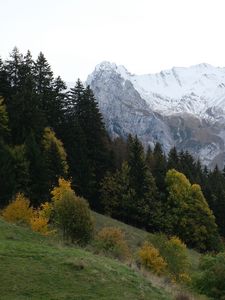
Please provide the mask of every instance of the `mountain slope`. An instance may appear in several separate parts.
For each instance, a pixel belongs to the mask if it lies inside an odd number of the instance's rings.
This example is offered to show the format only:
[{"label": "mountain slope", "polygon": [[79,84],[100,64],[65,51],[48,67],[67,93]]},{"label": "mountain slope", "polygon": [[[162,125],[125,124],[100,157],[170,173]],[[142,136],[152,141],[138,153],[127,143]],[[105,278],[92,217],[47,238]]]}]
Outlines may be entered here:
[{"label": "mountain slope", "polygon": [[145,145],[153,145],[157,140],[164,145],[164,149],[167,153],[170,148],[176,145],[178,149],[188,150],[197,158],[201,159],[203,163],[211,167],[217,163],[221,168],[225,162],[225,68],[217,68],[207,64],[202,64],[186,68],[175,68],[155,74],[141,75],[130,74],[125,67],[108,62],[104,62],[96,66],[92,74],[88,76],[87,82],[93,90],[102,112],[108,129],[112,136],[132,134],[137,134]]},{"label": "mountain slope", "polygon": [[138,273],[132,270],[123,264],[111,259],[102,256],[98,256],[82,249],[60,245],[59,242],[54,242],[37,234],[33,233],[28,229],[6,223],[0,219],[0,256],[1,260],[0,267],[1,281],[0,290],[1,300],[16,300],[65,299],[70,300],[74,299],[85,300],[97,299],[108,300],[131,299],[135,300],[139,299],[148,300],[153,299],[158,300],[163,299],[167,300],[172,299],[164,290],[152,286],[151,283]]}]

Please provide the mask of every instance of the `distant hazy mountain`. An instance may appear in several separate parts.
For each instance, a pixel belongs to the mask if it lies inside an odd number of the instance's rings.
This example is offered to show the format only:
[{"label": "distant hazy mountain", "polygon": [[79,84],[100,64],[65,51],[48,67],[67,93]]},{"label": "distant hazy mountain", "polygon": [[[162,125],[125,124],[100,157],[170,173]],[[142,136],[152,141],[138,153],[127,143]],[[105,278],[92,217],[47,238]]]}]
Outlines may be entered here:
[{"label": "distant hazy mountain", "polygon": [[129,133],[138,135],[145,145],[153,145],[157,140],[163,145],[166,152],[174,145],[179,149],[187,150],[191,152],[195,157],[200,158],[203,163],[211,167],[217,163],[222,168],[225,162],[225,68],[219,68],[206,64],[201,64],[187,68],[174,68],[156,74],[138,75],[130,74],[125,67],[107,62],[103,62],[97,65],[93,73],[88,76],[87,82],[93,90],[102,112],[108,129],[112,136],[127,136]]}]

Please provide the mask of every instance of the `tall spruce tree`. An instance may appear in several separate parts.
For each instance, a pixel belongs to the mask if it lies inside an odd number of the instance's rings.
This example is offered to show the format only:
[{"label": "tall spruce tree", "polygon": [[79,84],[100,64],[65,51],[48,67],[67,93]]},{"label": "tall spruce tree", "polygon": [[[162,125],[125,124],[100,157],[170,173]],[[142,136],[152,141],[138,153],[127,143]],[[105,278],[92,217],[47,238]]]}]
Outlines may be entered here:
[{"label": "tall spruce tree", "polygon": [[130,208],[130,219],[132,220],[132,224],[139,227],[154,228],[154,220],[153,215],[157,205],[157,190],[154,179],[151,173],[147,167],[145,160],[145,156],[143,147],[137,137],[133,138],[129,135],[129,142],[128,140],[129,148],[129,153],[128,164],[130,168],[130,180],[131,188],[135,191],[135,195],[133,199],[133,204]]},{"label": "tall spruce tree", "polygon": [[211,171],[208,175],[208,176],[204,190],[204,192],[208,200],[209,205],[212,210],[213,210],[220,233],[225,237],[225,216],[224,218],[225,210],[225,178],[222,173],[217,166],[216,166],[213,171]]},{"label": "tall spruce tree", "polygon": [[[104,176],[109,164],[109,139],[105,129],[102,117],[92,91],[89,87],[85,88],[84,87],[80,80],[78,80],[74,88],[69,93],[66,115],[65,128],[67,127],[70,132],[65,132],[64,139],[66,148],[71,166],[73,182],[78,191],[89,200],[92,207],[99,210],[100,209],[99,196],[100,182]],[[71,134],[73,137],[71,140]]]},{"label": "tall spruce tree", "polygon": [[135,196],[135,192],[130,183],[130,169],[127,163],[128,162],[124,162],[119,170],[113,173],[107,173],[103,180],[101,184],[101,202],[104,208],[104,213],[122,221],[131,225],[133,220],[131,213],[136,209],[134,200]]},{"label": "tall spruce tree", "polygon": [[41,142],[37,138],[33,132],[29,132],[31,133],[27,136],[25,140],[26,154],[27,159],[29,162],[29,196],[31,200],[33,206],[37,206],[44,201],[49,198],[49,188],[47,179],[47,171],[46,173],[47,166],[46,166],[41,147]]}]

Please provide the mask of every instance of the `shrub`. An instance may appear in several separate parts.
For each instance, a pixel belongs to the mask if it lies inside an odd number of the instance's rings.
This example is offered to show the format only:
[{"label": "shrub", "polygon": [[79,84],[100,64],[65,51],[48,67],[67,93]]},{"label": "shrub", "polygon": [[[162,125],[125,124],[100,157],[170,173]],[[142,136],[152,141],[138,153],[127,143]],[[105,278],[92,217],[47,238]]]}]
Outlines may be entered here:
[{"label": "shrub", "polygon": [[82,198],[77,196],[70,186],[70,182],[63,179],[59,179],[59,187],[55,187],[52,192],[53,205],[54,221],[58,227],[62,230],[64,239],[69,239],[73,242],[81,244],[85,244],[91,239],[93,231],[93,223],[90,212],[89,207],[86,201]]},{"label": "shrub", "polygon": [[46,235],[50,234],[49,228],[48,225],[48,219],[40,215],[40,214],[37,210],[33,215],[30,220],[30,225],[32,230],[36,232],[38,232],[44,235]]},{"label": "shrub", "polygon": [[188,274],[189,270],[189,265],[186,245],[177,237],[172,237],[168,239],[164,234],[155,234],[151,239],[152,244],[159,250],[160,254],[166,262],[167,264],[167,270],[174,280],[179,281],[187,282],[191,280]]},{"label": "shrub", "polygon": [[223,300],[225,299],[225,253],[220,253],[218,254],[213,256],[209,255],[204,256],[201,261],[200,264],[200,270],[201,272],[199,276],[195,279],[195,283],[194,284],[197,288],[199,292],[203,293],[210,297],[214,299]]},{"label": "shrub", "polygon": [[32,230],[36,232],[38,232],[44,235],[49,235],[54,233],[56,231],[49,228],[49,222],[52,212],[52,205],[48,202],[43,203],[40,208],[34,211],[32,216],[30,220],[30,225]]},{"label": "shrub", "polygon": [[128,259],[130,256],[130,252],[127,244],[124,238],[124,234],[123,233],[119,228],[109,227],[105,227],[98,232],[96,239],[97,249],[103,252],[108,255],[115,257],[119,259],[124,260]]},{"label": "shrub", "polygon": [[22,193],[18,193],[13,201],[3,210],[2,215],[5,220],[9,222],[16,223],[29,224],[30,222],[30,220],[33,214],[33,209],[30,205],[30,203],[29,199],[25,197]]},{"label": "shrub", "polygon": [[162,253],[163,256],[167,262],[168,266],[168,270],[175,280],[180,281],[188,282],[190,279],[189,275],[187,274],[189,265],[188,261],[187,250],[186,245],[177,237],[172,237],[166,242],[165,247],[161,252],[164,252],[164,254]]},{"label": "shrub", "polygon": [[152,244],[145,242],[138,252],[138,254],[140,261],[141,265],[150,270],[158,274],[161,274],[165,272],[167,265],[167,264],[163,258],[164,257],[161,257],[159,252]]}]

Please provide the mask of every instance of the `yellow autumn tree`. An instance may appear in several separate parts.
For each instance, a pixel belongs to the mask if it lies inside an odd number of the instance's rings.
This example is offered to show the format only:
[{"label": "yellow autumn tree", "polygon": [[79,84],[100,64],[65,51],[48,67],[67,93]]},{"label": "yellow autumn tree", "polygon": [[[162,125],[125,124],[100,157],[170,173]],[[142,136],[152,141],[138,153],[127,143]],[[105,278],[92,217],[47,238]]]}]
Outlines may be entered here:
[{"label": "yellow autumn tree", "polygon": [[204,197],[200,186],[195,184],[191,185],[185,175],[173,169],[172,169],[167,172],[166,179],[168,194],[167,200],[164,207],[165,209],[165,228],[168,233],[174,235],[179,236],[188,246],[196,248],[201,251],[210,250],[218,250],[221,244],[214,216],[207,203]]}]

